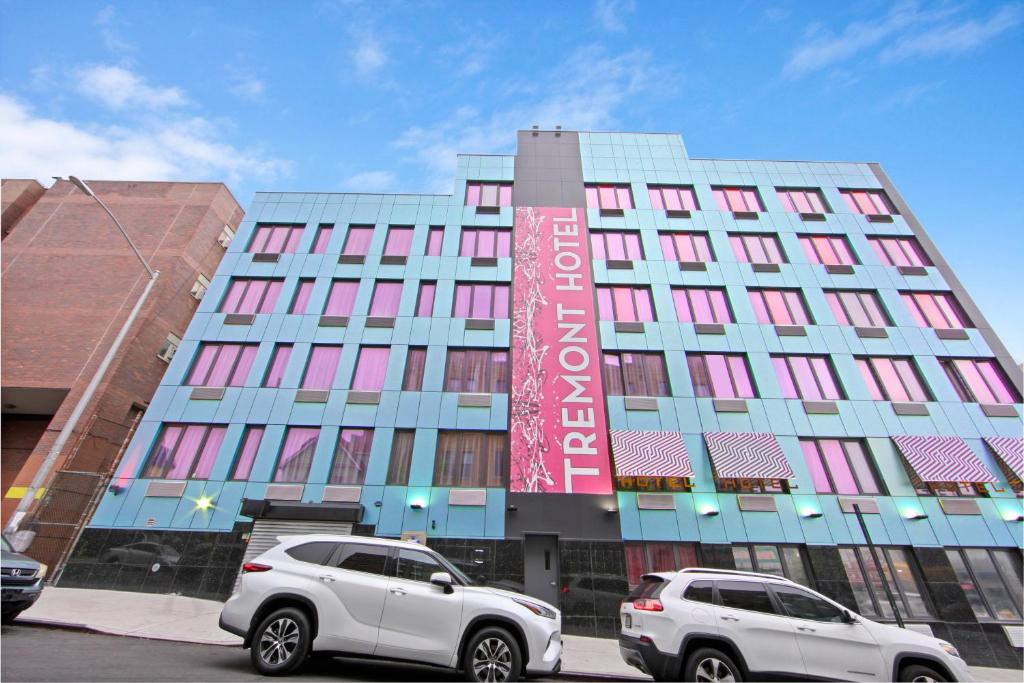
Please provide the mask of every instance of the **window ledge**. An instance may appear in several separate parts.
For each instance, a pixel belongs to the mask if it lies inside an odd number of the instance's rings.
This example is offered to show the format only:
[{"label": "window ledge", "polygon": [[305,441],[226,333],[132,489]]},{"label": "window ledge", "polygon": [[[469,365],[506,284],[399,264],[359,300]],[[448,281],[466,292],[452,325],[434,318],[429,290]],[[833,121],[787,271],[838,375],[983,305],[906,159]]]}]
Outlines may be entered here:
[{"label": "window ledge", "polygon": [[894,221],[893,216],[889,215],[881,214],[867,214],[866,217],[868,222],[875,223],[893,223]]},{"label": "window ledge", "polygon": [[670,209],[665,211],[667,218],[680,218],[687,219],[691,218],[691,211],[683,209],[679,210],[672,210]]},{"label": "window ledge", "polygon": [[259,252],[257,253],[253,253],[252,258],[252,262],[257,262],[276,263],[280,260],[280,253]]},{"label": "window ledge", "polygon": [[745,399],[720,399],[716,398],[712,400],[715,412],[732,413],[748,413],[748,408]]},{"label": "window ledge", "polygon": [[466,318],[465,321],[465,329],[470,330],[495,330],[495,321],[491,319]]},{"label": "window ledge", "polygon": [[855,331],[858,337],[863,338],[888,338],[888,334],[886,329],[882,327],[854,327]]},{"label": "window ledge", "polygon": [[839,410],[835,401],[803,401],[803,407],[806,414],[810,415],[814,414],[829,415],[839,415]]},{"label": "window ledge", "polygon": [[496,267],[498,264],[498,259],[495,257],[485,257],[475,256],[471,258],[470,265],[474,267]]},{"label": "window ledge", "polygon": [[780,264],[768,263],[751,263],[752,271],[756,273],[777,273],[781,272]]},{"label": "window ledge", "polygon": [[341,254],[338,258],[338,264],[363,264],[365,261],[365,255],[353,255]]},{"label": "window ledge", "polygon": [[478,214],[484,214],[491,215],[500,214],[501,206],[477,205],[475,211]]},{"label": "window ledge", "polygon": [[1016,409],[1013,405],[1007,404],[979,404],[984,415],[988,417],[1010,417],[1015,418],[1019,417]]},{"label": "window ledge", "polygon": [[244,314],[233,313],[229,314],[226,314],[224,321],[224,325],[251,325],[255,319],[255,314]]},{"label": "window ledge", "polygon": [[807,335],[805,327],[801,325],[775,325],[774,328],[778,337],[806,337]]},{"label": "window ledge", "polygon": [[711,335],[726,335],[724,324],[718,323],[694,323],[694,329],[696,334]]},{"label": "window ledge", "polygon": [[732,214],[733,218],[737,220],[754,220],[758,219],[758,212],[750,211],[733,211]]},{"label": "window ledge", "polygon": [[678,265],[680,271],[707,271],[707,266],[705,262],[679,262]]},{"label": "window ledge", "polygon": [[614,217],[620,217],[624,216],[624,210],[619,208],[601,208],[599,211],[599,215],[603,216]]},{"label": "window ledge", "polygon": [[614,323],[614,330],[618,333],[644,333],[644,322],[621,321],[623,322],[618,321]]},{"label": "window ledge", "polygon": [[610,259],[606,261],[606,268],[610,270],[634,270],[633,262],[629,260],[620,260]]},{"label": "window ledge", "polygon": [[218,400],[223,399],[225,392],[225,387],[194,387],[191,392],[190,396],[190,400]]},{"label": "window ledge", "polygon": [[946,340],[966,340],[970,338],[965,329],[935,329],[936,334],[939,339]]},{"label": "window ledge", "polygon": [[346,327],[349,322],[349,316],[327,315],[321,315],[318,324],[319,327]]},{"label": "window ledge", "polygon": [[626,410],[658,411],[658,403],[655,397],[625,396],[624,399],[624,406]]},{"label": "window ledge", "polygon": [[492,403],[491,393],[474,393],[464,392],[459,394],[458,403],[458,407],[490,407]]},{"label": "window ledge", "polygon": [[375,405],[380,403],[381,391],[367,391],[353,390],[348,392],[346,403],[351,404],[364,404]]},{"label": "window ledge", "polygon": [[896,415],[905,416],[929,416],[928,406],[923,403],[892,402],[892,407]]},{"label": "window ledge", "polygon": [[828,274],[837,275],[851,275],[855,273],[854,267],[852,265],[844,264],[826,264],[825,269]]},{"label": "window ledge", "polygon": [[898,266],[898,272],[904,276],[924,276],[928,274],[926,268],[919,266]]},{"label": "window ledge", "polygon": [[823,222],[827,220],[825,214],[812,212],[808,213],[802,212],[799,215],[801,219],[806,222]]},{"label": "window ledge", "polygon": [[327,403],[329,396],[329,390],[317,390],[299,389],[296,393],[295,401],[305,403]]},{"label": "window ledge", "polygon": [[366,318],[366,327],[379,328],[393,328],[395,323],[395,318],[392,317],[371,316]]},{"label": "window ledge", "polygon": [[359,502],[361,495],[362,487],[357,485],[329,485],[324,488],[323,502],[351,502],[355,503]]},{"label": "window ledge", "polygon": [[406,265],[407,261],[407,256],[401,255],[383,255],[380,261],[381,265]]}]

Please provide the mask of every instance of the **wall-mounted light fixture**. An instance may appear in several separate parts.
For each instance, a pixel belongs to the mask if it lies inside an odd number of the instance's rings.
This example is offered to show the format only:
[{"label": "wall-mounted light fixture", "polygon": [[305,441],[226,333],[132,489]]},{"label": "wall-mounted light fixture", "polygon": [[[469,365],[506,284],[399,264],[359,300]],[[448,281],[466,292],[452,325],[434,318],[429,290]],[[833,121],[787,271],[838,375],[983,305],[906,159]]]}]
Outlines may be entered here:
[{"label": "wall-mounted light fixture", "polygon": [[111,494],[115,496],[119,495],[125,491],[126,487],[118,484],[112,484],[108,486],[108,490]]},{"label": "wall-mounted light fixture", "polygon": [[378,508],[381,507],[382,507],[382,501],[379,500],[374,502],[374,506]]},{"label": "wall-mounted light fixture", "polygon": [[516,505],[508,505],[507,507],[507,511],[510,512],[516,512],[518,509]]},{"label": "wall-mounted light fixture", "polygon": [[1004,521],[1011,522],[1020,522],[1024,521],[1024,515],[1017,513],[1011,512],[1004,515]]},{"label": "wall-mounted light fixture", "polygon": [[424,505],[422,502],[418,501],[414,501],[410,503],[410,508],[414,510],[419,510],[423,509]]},{"label": "wall-mounted light fixture", "polygon": [[701,513],[703,516],[710,517],[717,516],[720,512],[715,508],[708,506],[706,506],[701,509]]},{"label": "wall-mounted light fixture", "polygon": [[928,515],[922,512],[912,512],[906,515],[906,519],[913,521],[927,519]]},{"label": "wall-mounted light fixture", "polygon": [[806,510],[802,514],[803,518],[815,519],[820,518],[824,515],[821,511]]},{"label": "wall-mounted light fixture", "polygon": [[609,514],[614,514],[618,513],[618,509],[615,507],[607,507],[606,509],[605,507],[605,512]]}]

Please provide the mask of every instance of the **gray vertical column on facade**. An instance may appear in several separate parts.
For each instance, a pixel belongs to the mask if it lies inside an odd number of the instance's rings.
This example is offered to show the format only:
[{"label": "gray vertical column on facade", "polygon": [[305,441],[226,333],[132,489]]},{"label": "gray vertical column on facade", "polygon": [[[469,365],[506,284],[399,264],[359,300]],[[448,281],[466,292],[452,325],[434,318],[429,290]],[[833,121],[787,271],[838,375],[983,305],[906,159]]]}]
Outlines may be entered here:
[{"label": "gray vertical column on facade", "polygon": [[868,164],[899,212],[904,218],[927,255],[950,287],[956,298],[993,352],[997,360],[1019,393],[1024,393],[1024,379],[1020,368],[953,271],[910,208],[879,163]]}]

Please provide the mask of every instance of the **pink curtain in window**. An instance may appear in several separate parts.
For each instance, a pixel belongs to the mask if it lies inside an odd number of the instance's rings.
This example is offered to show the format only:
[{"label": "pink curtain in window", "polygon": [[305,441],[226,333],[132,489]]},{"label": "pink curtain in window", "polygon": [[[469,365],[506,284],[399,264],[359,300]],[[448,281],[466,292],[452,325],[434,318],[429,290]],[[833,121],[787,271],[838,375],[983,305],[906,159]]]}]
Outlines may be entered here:
[{"label": "pink curtain in window", "polygon": [[333,281],[324,312],[324,315],[345,316],[351,315],[358,290],[359,285],[359,281]]},{"label": "pink curtain in window", "polygon": [[191,477],[195,479],[205,479],[209,478],[210,472],[218,454],[226,432],[226,428],[222,427],[211,427],[198,460],[192,473]]},{"label": "pink curtain in window", "polygon": [[616,187],[616,194],[617,208],[624,209],[630,209],[634,208],[630,187]]},{"label": "pink curtain in window", "polygon": [[872,370],[871,365],[867,359],[856,359],[856,363],[859,369],[871,396],[872,400],[885,400],[881,392],[881,388],[875,378]]},{"label": "pink curtain in window", "polygon": [[298,483],[306,481],[315,451],[320,431],[319,428],[308,428],[290,427],[287,432],[273,480],[275,482]]},{"label": "pink curtain in window", "polygon": [[273,227],[261,226],[256,228],[248,250],[251,253],[257,253],[264,252],[268,239],[273,231]]},{"label": "pink curtain in window", "polygon": [[279,387],[286,369],[292,349],[292,345],[278,345],[275,349],[264,384],[265,387],[274,388]]},{"label": "pink curtain in window", "polygon": [[624,236],[622,233],[604,233],[608,257],[611,260],[626,260],[627,258],[625,247]]},{"label": "pink curtain in window", "polygon": [[494,230],[477,230],[477,243],[475,256],[486,257],[496,257],[496,236]]},{"label": "pink curtain in window", "polygon": [[471,311],[471,317],[476,318],[492,318],[494,286],[487,284],[475,284],[473,287],[473,299]]},{"label": "pink curtain in window", "polygon": [[333,228],[329,227],[320,227],[318,230],[311,253],[318,254],[325,254],[333,232]]},{"label": "pink curtain in window", "polygon": [[615,313],[613,301],[612,288],[608,287],[599,287],[597,290],[599,314],[601,320],[615,320]]},{"label": "pink curtain in window", "polygon": [[243,296],[239,306],[238,312],[244,314],[251,314],[259,312],[262,307],[262,300],[266,293],[267,281],[263,280],[250,280],[249,285]]},{"label": "pink curtain in window", "polygon": [[832,493],[834,492],[825,469],[822,459],[819,453],[817,442],[813,440],[801,440],[800,443],[808,469],[811,474],[816,493]]},{"label": "pink curtain in window", "polygon": [[465,257],[469,257],[476,256],[476,243],[478,231],[473,229],[463,229],[461,233],[461,239],[459,255]]},{"label": "pink curtain in window", "polygon": [[226,313],[232,313],[237,312],[241,298],[249,281],[236,279],[231,282],[227,292],[221,305],[220,311]]},{"label": "pink curtain in window", "polygon": [[258,352],[258,345],[243,345],[242,352],[234,371],[229,381],[229,386],[244,386],[251,370],[253,363]]},{"label": "pink curtain in window", "polygon": [[386,347],[361,347],[351,386],[351,390],[379,391],[383,389],[390,349]]},{"label": "pink curtain in window", "polygon": [[224,387],[228,385],[228,381],[238,355],[242,349],[239,345],[231,344],[225,344],[220,346],[220,353],[218,354],[207,380],[207,386],[220,387]]},{"label": "pink curtain in window", "polygon": [[848,462],[841,441],[828,439],[820,442],[821,448],[830,473],[835,484],[835,492],[839,494],[856,494],[860,492]]},{"label": "pink curtain in window", "polygon": [[343,251],[343,254],[350,255],[364,255],[368,254],[370,243],[372,239],[373,227],[353,227],[349,229]]},{"label": "pink curtain in window", "polygon": [[480,205],[481,187],[481,183],[467,183],[465,205],[474,207]]},{"label": "pink curtain in window", "polygon": [[997,366],[994,360],[981,360],[979,361],[973,361],[975,365],[997,403],[1013,403],[1017,402],[1017,398],[1008,380],[1003,372]]},{"label": "pink curtain in window", "polygon": [[166,470],[170,465],[175,452],[175,447],[183,431],[183,426],[167,425],[159,438],[150,455],[143,473],[143,478],[162,478]]},{"label": "pink curtain in window", "polygon": [[499,188],[499,206],[512,206],[512,185],[506,184],[502,184]]},{"label": "pink curtain in window", "polygon": [[789,365],[785,357],[772,357],[772,363],[779,383],[782,390],[783,397],[789,399],[794,399],[799,398],[799,393],[793,381]]},{"label": "pink curtain in window", "polygon": [[496,319],[507,319],[509,316],[509,285],[494,285],[494,294],[493,317]]},{"label": "pink curtain in window", "polygon": [[389,317],[396,317],[398,312],[402,291],[402,282],[392,282],[378,281],[375,287],[373,299],[371,303],[369,314],[372,316]]},{"label": "pink curtain in window", "polygon": [[457,284],[456,289],[453,307],[453,317],[463,318],[470,317],[470,309],[472,297],[472,285],[464,284]]},{"label": "pink curtain in window", "polygon": [[414,228],[397,228],[393,227],[389,229],[384,251],[384,255],[395,256],[408,256],[411,250],[411,246],[414,232]]},{"label": "pink curtain in window", "polygon": [[194,363],[186,383],[191,386],[200,386],[204,385],[209,374],[210,369],[220,349],[220,345],[207,343],[202,345],[199,353]]},{"label": "pink curtain in window", "polygon": [[426,348],[410,348],[407,355],[406,364],[403,380],[403,385],[402,389],[405,391],[420,391],[422,387],[422,382],[426,359]]},{"label": "pink curtain in window", "polygon": [[617,203],[615,187],[606,185],[598,187],[598,195],[600,202],[600,207],[604,209],[612,209],[619,208]]},{"label": "pink curtain in window", "polygon": [[311,350],[309,359],[301,388],[312,390],[328,390],[332,388],[333,383],[342,350],[342,346],[318,346],[314,345]]},{"label": "pink curtain in window", "polygon": [[440,256],[441,254],[444,234],[444,228],[430,228],[428,234],[428,238],[426,250],[426,255],[431,256]]},{"label": "pink curtain in window", "polygon": [[604,235],[600,233],[591,231],[590,238],[592,252],[594,260],[606,260],[605,242]]},{"label": "pink curtain in window", "polygon": [[237,461],[231,478],[234,480],[245,480],[249,478],[251,471],[254,462],[264,433],[264,429],[260,427],[248,427],[243,438]]},{"label": "pink curtain in window", "polygon": [[597,187],[595,186],[587,186],[585,189],[586,201],[587,207],[596,209],[600,208],[600,204]]},{"label": "pink curtain in window", "polygon": [[432,317],[436,290],[436,283],[421,283],[420,288],[416,314],[419,317]]},{"label": "pink curtain in window", "polygon": [[648,188],[650,202],[653,210],[664,210],[665,206],[662,195],[663,188],[659,187],[652,187],[654,186]]},{"label": "pink curtain in window", "polygon": [[498,186],[492,183],[486,183],[481,188],[480,202],[482,206],[489,206],[493,207],[498,205]]},{"label": "pink curtain in window", "polygon": [[629,287],[613,287],[612,290],[616,313],[616,319],[625,322],[633,322],[638,320],[638,313],[635,307],[635,302],[633,289]]},{"label": "pink curtain in window", "polygon": [[292,304],[290,314],[306,314],[309,301],[315,284],[313,280],[300,280]]},{"label": "pink curtain in window", "polygon": [[500,258],[506,258],[511,256],[511,231],[507,230],[498,230],[496,236],[496,256]]},{"label": "pink curtain in window", "polygon": [[207,430],[207,425],[190,425],[185,428],[184,433],[176,448],[171,466],[163,478],[172,479],[185,479],[188,475]]},{"label": "pink curtain in window", "polygon": [[713,194],[718,210],[723,211],[731,211],[730,205],[724,189],[715,188],[717,189],[713,189]]}]

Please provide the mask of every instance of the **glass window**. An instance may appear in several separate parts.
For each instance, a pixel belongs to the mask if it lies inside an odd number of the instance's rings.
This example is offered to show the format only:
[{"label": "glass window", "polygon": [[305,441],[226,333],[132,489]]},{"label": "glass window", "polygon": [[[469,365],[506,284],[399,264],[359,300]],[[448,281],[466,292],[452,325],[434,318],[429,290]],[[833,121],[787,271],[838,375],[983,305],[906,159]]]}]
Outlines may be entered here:
[{"label": "glass window", "polygon": [[389,549],[387,546],[355,543],[345,543],[334,561],[337,567],[341,569],[380,575],[385,575],[385,571]]},{"label": "glass window", "polygon": [[604,372],[605,388],[608,395],[633,396],[669,396],[670,391],[663,353],[604,352]]},{"label": "glass window", "polygon": [[755,187],[713,187],[712,191],[719,211],[742,212],[756,212],[765,210]]},{"label": "glass window", "polygon": [[415,429],[396,429],[393,434],[392,445],[386,481],[387,485],[407,485],[408,481],[415,436]]},{"label": "glass window", "polygon": [[313,456],[315,452],[320,432],[320,428],[288,427],[273,478],[273,482],[284,483],[304,483],[307,479]]},{"label": "glass window", "polygon": [[293,347],[291,344],[280,344],[276,345],[263,382],[263,386],[269,388],[276,388],[280,387]]},{"label": "glass window", "polygon": [[257,426],[247,426],[242,438],[239,450],[231,477],[232,480],[248,480],[264,433],[264,428]]},{"label": "glass window", "polygon": [[856,362],[867,385],[873,400],[884,400],[898,402],[924,402],[930,400],[930,396],[911,359],[907,358],[862,357],[856,358]]},{"label": "glass window", "polygon": [[221,304],[220,312],[231,314],[245,314],[272,313],[284,281],[280,279],[269,280],[265,279],[233,278],[226,294]]},{"label": "glass window", "polygon": [[647,542],[628,542],[624,543],[625,549],[628,582],[630,586],[637,586],[640,582],[640,578],[643,574],[655,572],[676,571],[683,568],[700,566],[696,545],[685,543]]},{"label": "glass window", "polygon": [[803,325],[814,324],[808,311],[802,295],[799,290],[791,289],[749,289],[748,294],[758,322],[764,324],[787,325]]},{"label": "glass window", "polygon": [[1020,556],[1017,551],[974,548],[946,550],[947,556],[977,618],[1016,621],[1021,619],[1022,581]]},{"label": "glass window", "polygon": [[388,230],[384,250],[384,255],[391,256],[408,256],[410,252],[414,233],[413,227],[399,227],[391,226]]},{"label": "glass window", "polygon": [[799,399],[812,401],[829,400],[841,400],[845,397],[828,357],[824,356],[771,356],[772,362],[784,397],[790,399]]},{"label": "glass window", "polygon": [[171,423],[164,426],[150,454],[142,473],[142,478],[179,479],[207,479],[226,432],[226,427],[213,425],[197,424],[175,424]]},{"label": "glass window", "polygon": [[783,264],[788,262],[776,235],[770,234],[760,234],[742,233],[742,234],[729,234],[730,243],[737,261],[741,262],[759,264]]},{"label": "glass window", "polygon": [[470,349],[462,350],[449,348],[444,383],[444,390],[454,392],[485,393],[508,393],[510,369],[508,350]]},{"label": "glass window", "polygon": [[460,245],[460,256],[498,258],[509,257],[511,253],[511,231],[506,229],[480,228],[462,228],[462,241]]},{"label": "glass window", "polygon": [[800,549],[794,546],[756,545],[737,545],[732,548],[734,561],[737,570],[744,571],[752,571],[784,577],[803,585],[810,585],[810,581]]},{"label": "glass window", "polygon": [[398,562],[395,574],[395,578],[423,582],[429,582],[432,574],[439,572],[448,572],[434,557],[426,553],[413,550],[399,549]]},{"label": "glass window", "polygon": [[342,350],[342,346],[312,345],[301,386],[302,389],[315,390],[330,390],[333,385],[336,372]]},{"label": "glass window", "polygon": [[648,190],[652,208],[656,210],[678,211],[682,210],[693,211],[700,210],[693,186],[648,185]]},{"label": "glass window", "polygon": [[892,324],[878,297],[876,292],[869,290],[852,290],[844,291],[836,290],[825,292],[826,299],[837,321],[841,325],[863,327],[884,327]]},{"label": "glass window", "polygon": [[186,385],[213,387],[244,386],[258,350],[258,344],[229,344],[203,343],[200,348],[188,377]]},{"label": "glass window", "polygon": [[745,354],[687,354],[687,360],[695,395],[699,397],[730,398],[756,398],[757,394],[747,364]]},{"label": "glass window", "polygon": [[889,266],[918,267],[933,266],[932,262],[924,252],[915,238],[911,237],[867,237],[868,241],[883,264]]},{"label": "glass window", "polygon": [[344,428],[340,430],[328,483],[346,485],[360,485],[364,482],[374,434],[374,429]]},{"label": "glass window", "polygon": [[894,215],[898,213],[885,192],[881,190],[865,189],[861,190],[853,189],[844,189],[839,191],[846,202],[847,206],[852,212],[864,215]]},{"label": "glass window", "polygon": [[435,460],[434,486],[469,487],[504,487],[507,479],[506,464],[508,460],[508,434],[503,432],[469,431],[441,431],[438,435],[437,456]]},{"label": "glass window", "polygon": [[249,246],[249,253],[294,253],[301,238],[304,226],[282,225],[257,225],[253,238]]},{"label": "glass window", "polygon": [[939,329],[960,329],[971,327],[970,321],[951,292],[901,292],[901,296],[918,326]]},{"label": "glass window", "polygon": [[722,607],[759,612],[770,614],[775,614],[775,610],[766,588],[762,583],[750,581],[729,581],[717,581],[719,595]]},{"label": "glass window", "polygon": [[333,233],[333,225],[321,225],[318,229],[311,249],[311,253],[318,254],[323,254],[327,252],[327,248]]},{"label": "glass window", "polygon": [[429,228],[426,249],[426,255],[431,256],[441,256],[444,234],[444,227],[433,226]]},{"label": "glass window", "polygon": [[359,286],[359,281],[353,280],[334,280],[332,284],[323,314],[335,316],[351,316]]},{"label": "glass window", "polygon": [[881,575],[870,550],[865,547],[840,548],[840,554],[860,612],[867,616],[887,618],[893,618],[893,613],[882,583],[883,574],[893,595],[897,608],[905,618],[928,618],[932,616],[932,610],[924,598],[920,580],[911,564],[906,550],[893,547],[883,547],[877,548],[883,564]]},{"label": "glass window", "polygon": [[351,256],[367,256],[374,229],[373,226],[350,226],[347,233],[342,253]]},{"label": "glass window", "polygon": [[658,234],[665,260],[690,263],[715,261],[714,256],[707,233],[687,232],[667,232]]},{"label": "glass window", "polygon": [[420,391],[422,387],[422,382],[424,373],[426,358],[426,348],[422,347],[410,347],[407,354],[405,371],[403,377],[403,391]]},{"label": "glass window", "polygon": [[1015,389],[1002,369],[994,359],[964,359],[940,358],[939,362],[961,400],[965,402],[1008,404],[1017,403],[1020,399]]},{"label": "glass window", "polygon": [[416,311],[416,317],[432,317],[436,292],[436,282],[427,282],[425,281],[420,283]]},{"label": "glass window", "polygon": [[465,206],[485,206],[492,207],[512,205],[512,183],[485,182],[471,181],[467,182]]},{"label": "glass window", "polygon": [[610,286],[597,286],[597,292],[600,320],[611,320],[627,322],[647,322],[656,320],[655,316],[650,287]]},{"label": "glass window", "polygon": [[881,494],[882,490],[865,448],[861,441],[855,440],[823,439],[801,439],[801,445],[805,460],[814,482],[816,492],[821,493],[852,494]]},{"label": "glass window", "polygon": [[703,323],[729,323],[734,322],[725,290],[721,288],[673,288],[672,292],[678,321],[682,322]]},{"label": "glass window", "polygon": [[290,314],[305,314],[312,294],[315,282],[313,279],[302,279],[298,281],[289,311]]},{"label": "glass window", "polygon": [[797,588],[789,586],[772,584],[772,590],[779,599],[788,615],[793,618],[825,622],[840,623],[844,622],[842,610],[834,605],[818,597]]},{"label": "glass window", "polygon": [[799,240],[810,262],[822,265],[857,265],[858,262],[846,237],[839,235],[800,235]]},{"label": "glass window", "polygon": [[326,564],[335,550],[338,544],[333,542],[312,542],[299,545],[285,550],[286,554],[299,561],[314,564],[321,565]]},{"label": "glass window", "polygon": [[379,391],[383,390],[390,352],[390,347],[364,346],[360,348],[350,388],[354,390],[371,391]]},{"label": "glass window", "polygon": [[777,195],[785,210],[791,213],[816,213],[820,214],[829,213],[828,207],[820,190],[816,189],[786,188],[776,188]]},{"label": "glass window", "polygon": [[695,581],[688,585],[683,594],[683,598],[692,601],[713,604],[714,600],[713,595],[713,581]]},{"label": "glass window", "polygon": [[587,208],[595,208],[603,210],[621,210],[634,208],[630,185],[600,184],[585,186]]},{"label": "glass window", "polygon": [[508,319],[509,314],[509,284],[473,283],[457,283],[456,288],[452,316],[460,318]]},{"label": "glass window", "polygon": [[373,296],[368,314],[372,316],[393,318],[397,316],[402,294],[403,283],[399,281],[386,281],[378,280],[375,284]]},{"label": "glass window", "polygon": [[623,232],[596,230],[590,232],[590,237],[593,256],[594,260],[642,260],[644,256],[639,232]]}]

